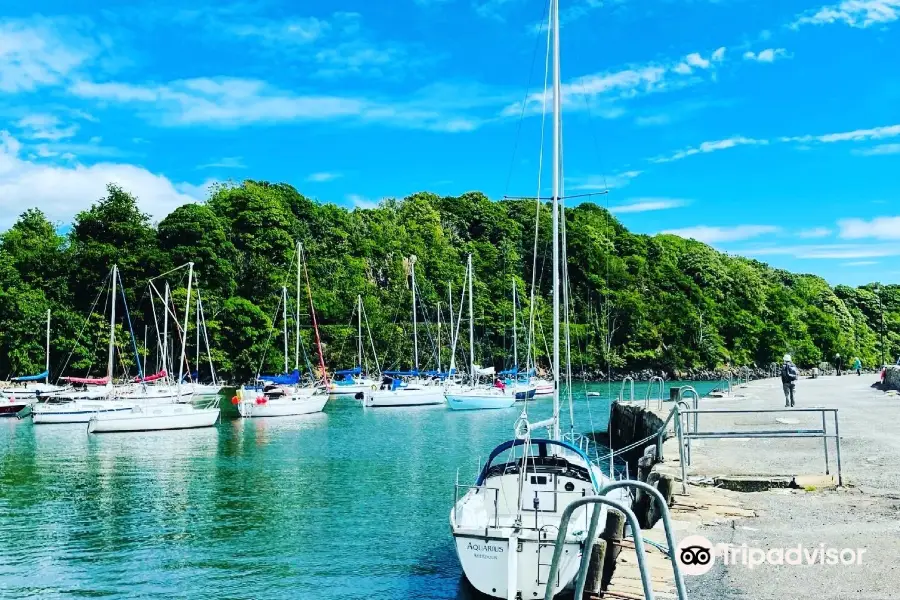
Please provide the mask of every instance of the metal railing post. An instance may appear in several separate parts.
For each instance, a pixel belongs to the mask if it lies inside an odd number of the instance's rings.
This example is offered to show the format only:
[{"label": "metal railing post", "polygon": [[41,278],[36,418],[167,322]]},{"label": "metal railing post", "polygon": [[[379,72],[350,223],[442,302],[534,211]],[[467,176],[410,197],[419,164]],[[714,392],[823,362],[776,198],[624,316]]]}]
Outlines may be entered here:
[{"label": "metal railing post", "polygon": [[[656,487],[640,481],[625,481],[608,484],[599,491],[599,495],[605,495],[615,489],[629,487],[640,489],[652,495],[656,500],[661,512],[667,544],[669,551],[669,558],[672,564],[678,597],[682,600],[687,600],[687,594],[683,577],[675,553],[676,545],[673,536],[670,515],[666,500]],[[575,598],[583,598],[584,584],[587,572],[587,564],[585,560],[577,581]],[[631,531],[636,536],[641,534]]]},{"label": "metal railing post", "polygon": [[[575,509],[588,504],[604,504],[618,511],[624,515],[632,532],[638,532],[634,539],[635,549],[645,600],[654,600],[651,579],[646,563],[644,546],[642,537],[639,533],[641,531],[636,516],[628,507],[621,503],[602,496],[594,496],[575,500],[566,507],[561,518],[546,587],[544,600],[552,600],[554,595],[553,582],[558,575],[560,558],[561,560],[569,522]],[[588,536],[585,540],[584,554],[590,554],[590,547],[596,537],[596,527],[599,521],[599,515],[595,521],[592,517],[593,529],[588,532]]]},{"label": "metal railing post", "polygon": [[685,449],[684,445],[683,426],[680,404],[676,404],[676,409],[677,413],[675,423],[677,440],[678,440],[682,485],[682,491],[683,495],[687,495],[686,478]]},{"label": "metal railing post", "polygon": [[[824,450],[825,460],[825,469],[826,475],[830,474],[829,466],[828,443],[828,435],[823,435]],[[827,432],[826,423],[826,415],[824,409],[821,414],[822,418],[822,426],[823,432]]]},{"label": "metal railing post", "polygon": [[836,451],[837,465],[838,485],[842,486],[841,454],[841,448],[839,430],[838,410],[835,408],[833,412],[834,416],[835,431]]}]

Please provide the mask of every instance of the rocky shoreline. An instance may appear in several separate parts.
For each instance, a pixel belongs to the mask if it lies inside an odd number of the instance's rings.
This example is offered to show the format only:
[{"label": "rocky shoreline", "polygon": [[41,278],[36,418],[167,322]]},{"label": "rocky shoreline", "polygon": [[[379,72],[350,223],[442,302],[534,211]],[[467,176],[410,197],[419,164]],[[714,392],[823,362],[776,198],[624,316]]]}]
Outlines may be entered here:
[{"label": "rocky shoreline", "polygon": [[758,379],[769,377],[771,372],[771,368],[755,367],[749,367],[724,369],[691,369],[684,371],[669,371],[662,369],[647,369],[636,371],[612,371],[608,376],[606,372],[599,369],[593,370],[586,370],[581,373],[577,373],[577,377],[581,380],[590,382],[621,381],[630,376],[635,381],[648,381],[653,377],[661,377],[667,381],[719,381],[730,378],[734,380],[739,378]]}]

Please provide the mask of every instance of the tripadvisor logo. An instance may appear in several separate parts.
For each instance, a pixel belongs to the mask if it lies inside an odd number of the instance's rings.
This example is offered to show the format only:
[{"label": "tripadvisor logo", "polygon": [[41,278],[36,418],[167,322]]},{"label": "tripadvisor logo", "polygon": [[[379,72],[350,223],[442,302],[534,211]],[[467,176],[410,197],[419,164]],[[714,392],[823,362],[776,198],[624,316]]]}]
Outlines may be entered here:
[{"label": "tripadvisor logo", "polygon": [[724,566],[741,565],[751,569],[764,565],[786,565],[793,566],[806,565],[845,566],[862,564],[867,548],[842,548],[826,547],[824,543],[809,547],[799,544],[789,547],[763,549],[743,544],[739,546],[730,544],[714,544],[704,537],[695,535],[684,538],[675,549],[675,557],[683,573],[690,575],[702,575],[710,571],[718,558]]}]

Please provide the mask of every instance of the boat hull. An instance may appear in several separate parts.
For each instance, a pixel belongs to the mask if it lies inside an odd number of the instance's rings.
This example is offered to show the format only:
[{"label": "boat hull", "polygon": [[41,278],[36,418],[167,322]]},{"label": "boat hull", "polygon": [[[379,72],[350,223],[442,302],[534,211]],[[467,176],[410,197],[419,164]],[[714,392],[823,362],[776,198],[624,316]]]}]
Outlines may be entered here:
[{"label": "boat hull", "polygon": [[124,402],[103,400],[93,401],[76,400],[71,402],[57,404],[41,403],[35,404],[32,408],[32,419],[34,424],[55,424],[88,423],[92,417],[101,412],[124,412],[132,410],[133,404]]},{"label": "boat hull", "polygon": [[368,390],[363,392],[363,402],[365,407],[397,407],[431,405],[441,404],[445,402],[444,389],[436,386],[432,388],[427,387],[419,388],[401,388],[397,390]]},{"label": "boat hull", "polygon": [[220,415],[219,408],[198,408],[188,405],[159,405],[157,406],[136,406],[128,411],[102,412],[93,415],[88,424],[88,433],[134,432],[190,429],[214,426],[218,420]]},{"label": "boat hull", "polygon": [[481,395],[451,394],[446,395],[449,408],[453,410],[472,410],[501,409],[508,408],[514,405],[516,401],[516,396],[511,393],[504,395]]},{"label": "boat hull", "polygon": [[378,382],[372,380],[367,382],[358,382],[343,385],[334,383],[331,383],[329,393],[333,396],[350,396],[359,393],[371,390],[374,385],[377,389]]},{"label": "boat hull", "polygon": [[25,402],[18,400],[0,398],[0,417],[9,417],[17,415],[18,412],[24,409],[32,404],[32,402]]},{"label": "boat hull", "polygon": [[218,385],[193,385],[193,396],[216,396],[220,393],[224,386]]},{"label": "boat hull", "polygon": [[269,399],[264,402],[258,402],[256,397],[252,397],[241,400],[238,405],[238,411],[242,417],[247,418],[293,416],[322,412],[327,402],[328,396],[324,394],[300,395]]}]

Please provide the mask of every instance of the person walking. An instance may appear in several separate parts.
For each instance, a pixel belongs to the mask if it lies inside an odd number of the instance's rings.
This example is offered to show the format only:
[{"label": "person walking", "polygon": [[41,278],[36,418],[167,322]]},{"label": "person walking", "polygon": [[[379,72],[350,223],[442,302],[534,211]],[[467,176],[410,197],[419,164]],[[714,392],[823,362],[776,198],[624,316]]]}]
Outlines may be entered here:
[{"label": "person walking", "polygon": [[781,377],[785,399],[785,407],[794,407],[795,399],[795,383],[799,376],[798,370],[792,362],[790,354],[785,354],[781,373]]},{"label": "person walking", "polygon": [[853,369],[857,372],[858,376],[861,376],[861,363],[860,358],[856,357],[853,365]]}]

